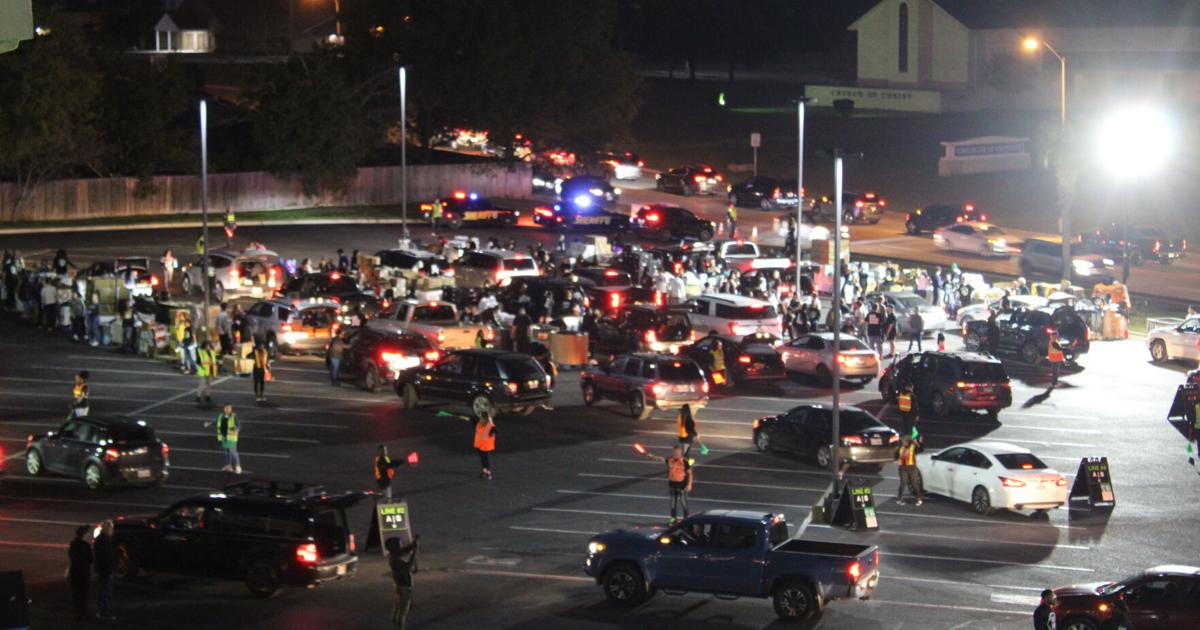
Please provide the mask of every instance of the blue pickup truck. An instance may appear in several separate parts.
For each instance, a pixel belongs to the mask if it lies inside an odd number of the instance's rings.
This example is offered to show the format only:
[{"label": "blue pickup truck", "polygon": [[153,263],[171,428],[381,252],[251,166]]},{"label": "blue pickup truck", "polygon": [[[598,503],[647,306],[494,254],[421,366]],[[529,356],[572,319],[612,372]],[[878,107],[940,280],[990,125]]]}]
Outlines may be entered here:
[{"label": "blue pickup truck", "polygon": [[777,615],[784,620],[804,620],[819,613],[826,602],[837,599],[868,599],[877,585],[879,556],[876,546],[808,541],[789,539],[785,517],[746,511],[715,510],[696,514],[665,530],[654,531],[621,529],[600,534],[590,540],[584,571],[595,579],[611,602],[634,606],[660,590],[666,593],[702,592],[725,596],[772,598]]}]

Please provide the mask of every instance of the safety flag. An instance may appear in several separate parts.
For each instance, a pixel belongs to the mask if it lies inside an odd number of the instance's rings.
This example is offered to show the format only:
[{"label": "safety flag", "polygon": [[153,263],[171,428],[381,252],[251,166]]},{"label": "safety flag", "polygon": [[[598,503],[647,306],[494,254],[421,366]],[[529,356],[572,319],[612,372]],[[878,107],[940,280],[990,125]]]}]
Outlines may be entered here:
[{"label": "safety flag", "polygon": [[633,449],[638,453],[644,455],[647,453],[646,448],[642,444],[638,443],[633,443]]},{"label": "safety flag", "polygon": [[407,463],[412,466],[416,466],[419,462],[419,454],[415,451],[410,453],[407,457]]},{"label": "safety flag", "polygon": [[917,430],[916,426],[913,426],[911,432],[911,438],[914,439],[914,440],[918,438],[919,434],[918,430]]},{"label": "safety flag", "polygon": [[701,455],[706,455],[709,453],[709,449],[706,445],[702,444],[701,445],[700,451]]},{"label": "safety flag", "polygon": [[446,417],[459,419],[470,422],[472,418],[458,414],[454,414],[444,410],[439,410],[436,414],[437,417]]},{"label": "safety flag", "polygon": [[1193,455],[1193,443],[1189,441],[1188,443],[1187,441],[1187,452],[1189,455]]}]

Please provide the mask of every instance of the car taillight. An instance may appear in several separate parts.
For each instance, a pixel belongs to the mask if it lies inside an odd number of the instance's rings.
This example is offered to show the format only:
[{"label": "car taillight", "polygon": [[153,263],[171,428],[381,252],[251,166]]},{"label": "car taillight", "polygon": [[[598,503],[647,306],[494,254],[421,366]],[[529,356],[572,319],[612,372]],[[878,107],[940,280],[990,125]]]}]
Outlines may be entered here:
[{"label": "car taillight", "polygon": [[912,220],[911,219],[912,216],[911,213],[906,213],[905,217],[906,221]]},{"label": "car taillight", "polygon": [[710,393],[709,392],[710,387],[707,381],[701,383],[701,391],[706,394]]},{"label": "car taillight", "polygon": [[404,354],[388,352],[385,351],[380,353],[380,360],[386,365],[390,365],[404,358]]},{"label": "car taillight", "polygon": [[240,272],[235,269],[230,271],[230,275],[232,279],[237,280],[238,280],[240,276]]},{"label": "car taillight", "polygon": [[838,354],[836,357],[836,363],[844,365],[845,365],[847,360],[845,355]]},{"label": "car taillight", "polygon": [[548,208],[544,207],[536,207],[534,210],[535,214],[540,216],[549,217],[553,216],[553,211]]},{"label": "car taillight", "polygon": [[1090,327],[1086,326],[1084,328],[1085,335],[1085,339],[1086,341],[1090,341]]},{"label": "car taillight", "polygon": [[1051,335],[1053,335],[1055,331],[1053,327],[1047,326],[1045,329],[1046,334]]},{"label": "car taillight", "polygon": [[109,448],[104,451],[103,456],[103,460],[107,462],[113,462],[120,458],[120,451],[115,448]]},{"label": "car taillight", "polygon": [[751,364],[752,358],[748,355],[740,355],[738,358],[738,362],[744,364]]},{"label": "car taillight", "polygon": [[443,344],[445,340],[445,336],[443,331],[439,331],[436,337],[438,345],[439,344]]},{"label": "car taillight", "polygon": [[637,160],[637,165],[640,169],[640,167],[644,167],[644,161],[639,160],[638,162]]},{"label": "car taillight", "polygon": [[654,330],[648,330],[644,336],[644,340],[648,343],[653,343],[657,341],[657,337]]},{"label": "car taillight", "polygon": [[663,384],[657,383],[651,387],[652,392],[657,396],[661,396],[665,394],[668,388]]},{"label": "car taillight", "polygon": [[507,382],[506,386],[509,393],[514,395],[518,393],[519,389],[519,384],[515,382]]},{"label": "car taillight", "polygon": [[356,550],[356,539],[354,533],[349,533],[349,537],[348,541],[349,551],[354,553]]},{"label": "car taillight", "polygon": [[998,477],[1004,487],[1012,487],[1017,488],[1026,486],[1025,482],[1021,480],[1002,476]]},{"label": "car taillight", "polygon": [[1186,252],[1187,246],[1187,242],[1184,238],[1181,242],[1181,249]]},{"label": "car taillight", "polygon": [[26,449],[30,448],[34,440],[34,436],[32,434],[27,436],[26,445]]},{"label": "car taillight", "polygon": [[609,299],[610,307],[613,309],[618,309],[621,304],[621,295],[615,292],[610,294]]},{"label": "car taillight", "polygon": [[850,565],[848,569],[848,573],[853,580],[857,581],[861,575],[861,566],[859,562],[855,562]]},{"label": "car taillight", "polygon": [[314,564],[318,562],[319,557],[317,547],[314,543],[306,543],[297,546],[295,554],[298,561],[304,564]]},{"label": "car taillight", "polygon": [[161,447],[162,457],[163,455],[164,459],[168,457],[169,455],[169,450],[170,452],[169,446],[165,443],[163,443]]},{"label": "car taillight", "polygon": [[284,323],[281,327],[282,332],[292,332],[293,328],[292,324],[288,323]]},{"label": "car taillight", "polygon": [[714,179],[718,182],[724,181],[723,180],[723,176],[719,174],[714,175]]},{"label": "car taillight", "polygon": [[781,192],[779,188],[774,188],[772,194],[772,198],[775,199],[779,199],[781,194]]},{"label": "car taillight", "polygon": [[661,214],[651,212],[646,215],[646,221],[650,223],[658,223],[661,219]]},{"label": "car taillight", "polygon": [[151,276],[151,286],[158,286],[159,282],[159,280],[158,276]]},{"label": "car taillight", "polygon": [[484,338],[489,341],[494,340],[495,336],[495,331],[490,328],[484,328]]},{"label": "car taillight", "polygon": [[1156,240],[1153,247],[1152,251],[1155,253],[1159,253],[1161,246],[1161,242]]},{"label": "car taillight", "polygon": [[704,175],[696,175],[693,180],[697,183],[702,183],[706,180],[706,176]]},{"label": "car taillight", "polygon": [[880,207],[885,207],[886,205],[886,201],[882,199],[877,200],[877,205]]},{"label": "car taillight", "polygon": [[424,357],[427,362],[436,362],[440,358],[440,354],[437,350],[432,350],[424,353]]},{"label": "car taillight", "polygon": [[899,435],[898,434],[894,434],[889,437],[888,443],[891,444],[897,443],[901,441],[901,439]]},{"label": "car taillight", "polygon": [[1065,478],[1061,477],[1056,480],[1056,486],[1062,487],[1067,485],[1067,481]]},{"label": "car taillight", "polygon": [[861,201],[856,201],[855,206],[857,208],[862,208],[864,205],[865,204]]},{"label": "car taillight", "polygon": [[863,444],[862,436],[853,435],[849,436],[842,436],[842,444],[846,446],[853,445],[859,445]]}]

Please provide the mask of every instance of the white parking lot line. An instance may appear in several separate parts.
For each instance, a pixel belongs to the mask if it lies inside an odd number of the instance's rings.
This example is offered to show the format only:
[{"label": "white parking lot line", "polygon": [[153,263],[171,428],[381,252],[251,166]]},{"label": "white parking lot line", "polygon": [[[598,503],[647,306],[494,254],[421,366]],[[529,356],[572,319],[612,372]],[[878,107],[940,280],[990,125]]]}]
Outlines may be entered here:
[{"label": "white parking lot line", "polygon": [[146,508],[160,510],[169,506],[162,504],[152,504],[118,501],[114,501],[107,498],[100,500],[89,500],[35,497],[8,495],[0,495],[0,499],[20,502],[24,501],[52,503],[72,503],[90,505],[95,505],[106,509],[114,505],[141,508]]},{"label": "white parking lot line", "polygon": [[1040,600],[1039,596],[1008,593],[991,593],[990,598],[993,603],[1019,605],[1027,607],[1031,609],[1036,608],[1039,604]]},{"label": "white parking lot line", "polygon": [[[716,453],[724,453],[741,454],[756,455],[760,456],[765,454],[752,448],[744,449],[734,449],[712,448],[710,446],[709,451]],[[642,446],[648,449],[670,450],[674,448],[674,445],[655,445],[643,444]],[[633,447],[635,443],[618,443],[617,446],[629,448]]]},{"label": "white parking lot line", "polygon": [[[1055,446],[1081,448],[1096,448],[1094,444],[1063,442],[1057,442],[1038,440],[1022,439],[1003,437],[997,437],[995,441],[1008,442],[1019,444],[1032,444],[1042,446]],[[926,437],[946,438],[964,441],[979,439],[977,436],[954,434],[934,433],[925,433]]]},{"label": "white parking lot line", "polygon": [[906,513],[890,511],[877,511],[877,514],[884,516],[906,518],[923,518],[939,520],[946,520],[977,523],[983,525],[995,525],[1000,524],[1008,526],[1036,527],[1041,528],[1048,526],[1054,527],[1060,529],[1085,529],[1087,528],[1072,527],[1068,525],[1058,525],[1051,523],[1019,523],[1008,521],[982,519],[978,518],[948,516],[931,514],[911,513]]},{"label": "white parking lot line", "polygon": [[[264,420],[250,417],[250,414],[245,414],[249,423],[256,425],[298,427],[305,428],[338,429],[340,430],[350,428],[346,425],[328,424],[300,422],[293,422],[277,420]],[[138,418],[176,420],[192,422],[201,422],[210,420],[215,416],[189,416],[165,414],[138,414]]]},{"label": "white parking lot line", "polygon": [[[1032,425],[1016,425],[1005,422],[993,426],[996,430],[1011,429],[1017,429],[1033,431],[1041,431],[1080,434],[1102,434],[1103,431],[1095,429],[1084,429],[1040,426]],[[919,424],[933,424],[962,427],[964,423],[952,421],[931,420],[921,419]],[[996,438],[1002,440],[1005,438]]]},{"label": "white parking lot line", "polygon": [[[289,459],[293,456],[289,454],[261,453],[257,453],[238,450],[241,456],[259,457],[279,459]],[[197,449],[171,447],[172,452],[179,452],[196,453],[218,455],[223,455],[222,450],[210,449]]]},{"label": "white parking lot line", "polygon": [[550,528],[545,528],[525,526],[510,526],[509,529],[523,531],[529,531],[549,533],[555,533],[575,535],[581,535],[592,536],[597,532],[592,531],[574,530]]},{"label": "white parking lot line", "polygon": [[[707,464],[697,461],[696,468],[742,470],[761,472],[774,472],[792,474],[798,474],[827,477],[831,474],[826,471],[815,471],[749,466],[741,466],[722,464]],[[597,461],[616,463],[623,463],[651,465],[662,467],[662,462],[645,459],[624,459],[599,457]],[[898,476],[876,475],[877,478],[893,480],[899,480]]]},{"label": "white parking lot line", "polygon": [[910,581],[914,582],[940,584],[952,586],[975,586],[992,589],[1006,589],[1039,592],[1045,588],[1044,586],[1023,586],[1009,585],[987,584],[978,584],[960,581],[939,579],[926,578],[898,575],[889,572],[887,575],[887,580]]},{"label": "white parking lot line", "polygon": [[[705,439],[711,438],[716,439],[730,439],[745,440],[750,441],[754,439],[750,436],[726,435],[708,433],[704,433],[702,437]],[[664,435],[675,436],[678,434],[673,431],[660,431],[636,430],[635,433],[643,434]]]},{"label": "white parking lot line", "polygon": [[[973,543],[987,543],[1011,545],[1039,547],[1056,549],[1091,550],[1090,546],[1052,543],[1043,543],[1019,541],[1010,541],[993,538],[987,539],[950,535],[920,533],[879,529],[875,531],[881,535],[955,540]],[[833,526],[814,524],[813,527],[832,529]]]},{"label": "white parking lot line", "polygon": [[951,610],[967,612],[1012,615],[1025,616],[1031,613],[1026,610],[1017,610],[997,609],[969,606],[964,606],[915,602],[884,600],[873,598],[867,601],[867,605],[889,605],[913,607],[940,610]]},{"label": "white parking lot line", "polygon": [[[195,391],[188,390],[177,394],[161,401],[144,406],[136,410],[132,411],[129,415],[135,415],[158,407],[191,395],[195,394]],[[216,379],[212,383],[213,388],[230,379],[228,376]]]},{"label": "white parking lot line", "polygon": [[[321,440],[305,438],[275,437],[255,435],[254,440],[287,442],[309,444],[322,444]],[[157,435],[189,437],[199,437],[210,438],[214,437],[214,433],[210,432],[173,431],[160,429],[156,429]],[[25,426],[52,429],[59,427],[61,423],[54,423],[27,421],[11,421],[5,420],[2,425]],[[254,425],[266,423],[254,420]]]},{"label": "white parking lot line", "polygon": [[563,513],[585,514],[592,515],[613,516],[654,519],[659,520],[665,520],[664,514],[645,514],[639,513],[617,512],[561,508],[555,508],[533,507],[532,511]]},{"label": "white parking lot line", "polygon": [[13,517],[0,517],[0,522],[6,522],[25,523],[47,525],[63,526],[76,527],[80,525],[80,521],[65,521],[38,519],[21,518]]},{"label": "white parking lot line", "polygon": [[[782,507],[796,509],[811,509],[811,505],[802,505],[767,502],[754,502],[708,498],[697,496],[693,493],[689,493],[688,498],[689,503],[695,502],[708,503],[718,503],[734,505]],[[659,501],[664,501],[668,498],[666,494],[654,495],[648,495],[621,493],[584,491],[556,489],[559,494],[594,496],[603,496],[619,498],[644,499]]]},{"label": "white parking lot line", "polygon": [[1010,561],[944,556],[939,556],[920,554],[907,554],[880,550],[880,555],[887,556],[946,561],[987,564],[1006,566],[1016,566],[1054,570],[1081,572],[1092,573],[1095,569],[1037,563],[1027,563]]},{"label": "white parking lot line", "polygon": [[[717,485],[721,486],[788,491],[809,492],[823,492],[827,487],[808,487],[742,483],[713,481],[709,480],[695,481],[695,486]],[[593,473],[576,473],[582,477],[653,481],[654,482],[661,482],[661,475],[647,477]]]}]

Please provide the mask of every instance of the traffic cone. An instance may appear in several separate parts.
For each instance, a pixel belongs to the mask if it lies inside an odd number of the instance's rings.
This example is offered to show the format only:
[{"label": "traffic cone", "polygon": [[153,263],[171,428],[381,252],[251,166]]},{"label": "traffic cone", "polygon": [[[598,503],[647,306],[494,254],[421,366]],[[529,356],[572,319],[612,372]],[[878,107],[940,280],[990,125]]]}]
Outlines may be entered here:
[{"label": "traffic cone", "polygon": [[751,237],[750,237],[752,241],[757,241],[758,239],[758,230],[757,226],[753,226],[752,228]]},{"label": "traffic cone", "polygon": [[772,219],[772,232],[777,235],[781,235],[781,226],[780,221],[777,216]]},{"label": "traffic cone", "polygon": [[719,237],[724,235],[725,226],[725,222],[723,221],[718,223],[717,228],[717,236]]}]

